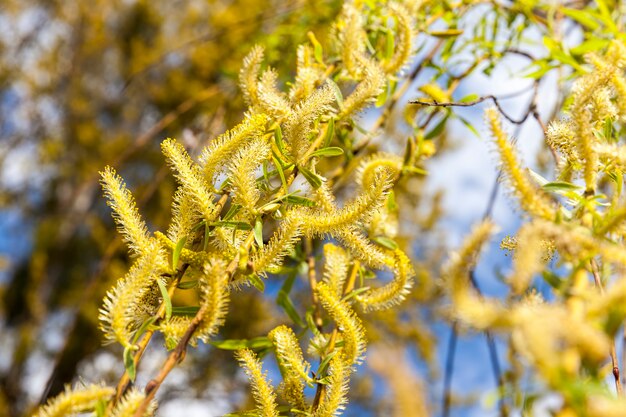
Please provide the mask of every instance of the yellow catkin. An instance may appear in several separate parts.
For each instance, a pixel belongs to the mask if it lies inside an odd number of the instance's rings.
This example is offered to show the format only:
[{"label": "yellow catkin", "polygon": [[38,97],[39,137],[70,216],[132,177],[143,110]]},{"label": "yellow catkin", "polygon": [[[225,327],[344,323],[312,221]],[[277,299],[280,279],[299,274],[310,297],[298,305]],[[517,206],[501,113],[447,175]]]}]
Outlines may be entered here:
[{"label": "yellow catkin", "polygon": [[161,143],[162,150],[177,179],[181,185],[184,193],[188,194],[203,217],[205,221],[209,222],[215,219],[218,214],[215,205],[212,203],[213,195],[210,191],[210,187],[205,180],[201,171],[200,167],[193,162],[181,144],[170,138]]},{"label": "yellow catkin", "polygon": [[[137,411],[145,399],[145,394],[135,388],[131,388],[116,405],[112,411],[109,417],[134,417]],[[154,415],[157,407],[157,402],[153,399],[140,417],[150,417]]]},{"label": "yellow catkin", "polygon": [[106,167],[104,171],[100,173],[102,186],[109,205],[113,211],[113,216],[117,224],[118,229],[129,246],[131,252],[137,255],[144,253],[149,246],[149,237],[147,228],[137,209],[134,199],[121,177],[117,175],[114,169],[110,167]]},{"label": "yellow catkin", "polygon": [[258,104],[258,79],[262,62],[264,58],[264,49],[260,46],[256,44],[244,59],[242,67],[239,74],[239,80],[240,86],[247,104],[252,107]]},{"label": "yellow catkin", "polygon": [[388,8],[390,13],[396,21],[395,51],[390,60],[383,62],[383,67],[386,73],[393,75],[402,69],[408,62],[412,53],[412,40],[414,36],[414,30],[412,26],[412,22],[410,18],[411,14],[403,5],[397,2],[390,2]]},{"label": "yellow catkin", "polygon": [[346,252],[340,247],[330,243],[326,243],[323,248],[324,258],[324,267],[323,278],[340,298],[343,294],[344,284],[348,274],[349,262],[349,258]]},{"label": "yellow catkin", "polygon": [[252,256],[251,261],[255,272],[260,274],[265,272],[274,270],[280,266],[284,257],[292,250],[295,244],[301,236],[302,220],[295,214],[287,214],[281,222],[280,226],[271,238],[269,242],[261,248]]},{"label": "yellow catkin", "polygon": [[319,282],[316,287],[316,291],[323,307],[337,324],[343,336],[344,345],[342,349],[342,355],[345,359],[345,362],[350,365],[361,362],[366,349],[365,331],[361,322],[356,314],[346,302],[341,300],[329,286],[323,282]]},{"label": "yellow catkin", "polygon": [[501,163],[501,168],[508,181],[510,187],[518,199],[522,209],[534,216],[550,220],[554,219],[556,211],[546,194],[531,183],[526,173],[522,168],[515,151],[508,138],[502,129],[500,119],[496,109],[493,108],[486,111],[487,117],[495,144],[500,155]]},{"label": "yellow catkin", "polygon": [[295,107],[292,112],[288,116],[284,126],[284,138],[289,152],[294,161],[298,164],[303,164],[307,161],[303,159],[309,148],[310,144],[309,136],[311,136],[313,123],[323,114],[329,112],[332,108],[332,103],[336,101],[334,90],[329,84],[325,84],[324,86],[316,90],[308,97]]},{"label": "yellow catkin", "polygon": [[204,148],[201,154],[200,159],[205,179],[208,183],[213,184],[217,174],[225,170],[227,166],[223,162],[230,160],[235,153],[244,145],[252,139],[261,137],[265,132],[265,128],[269,119],[267,115],[263,114],[256,114],[247,117],[239,124],[235,127],[211,141],[208,146]]},{"label": "yellow catkin", "polygon": [[327,212],[317,209],[306,209],[301,211],[300,216],[303,222],[303,230],[306,235],[336,234],[342,229],[350,225],[354,225],[360,222],[367,222],[372,215],[385,201],[392,186],[391,173],[387,170],[381,168],[378,172],[373,186],[369,188],[364,188],[362,194],[352,201],[346,204],[344,207],[333,212]]},{"label": "yellow catkin", "polygon": [[149,245],[149,250],[139,258],[135,262],[124,278],[119,280],[114,288],[108,291],[104,299],[100,312],[99,319],[106,338],[110,341],[116,341],[127,347],[131,346],[132,333],[152,312],[157,301],[149,302],[149,297],[154,294],[157,279],[162,272],[166,272],[169,268],[167,262],[165,252],[159,243],[154,238]]},{"label": "yellow catkin", "polygon": [[386,77],[379,65],[374,62],[367,61],[365,64],[364,77],[357,85],[352,93],[344,100],[339,117],[344,118],[352,116],[364,109],[368,105],[375,101],[377,97],[381,94],[386,86]]},{"label": "yellow catkin", "polygon": [[379,288],[375,288],[357,296],[357,300],[366,311],[387,309],[401,303],[407,296],[413,284],[413,279],[415,275],[410,259],[401,250],[397,249],[393,252],[394,265],[393,270],[394,277],[391,282]]},{"label": "yellow catkin", "polygon": [[256,214],[256,204],[261,195],[256,183],[256,170],[262,162],[268,158],[271,150],[269,144],[265,141],[259,139],[250,143],[233,156],[232,161],[229,165],[229,177],[231,181],[233,192],[233,202],[242,206],[248,216]]},{"label": "yellow catkin", "polygon": [[249,348],[236,351],[235,355],[248,376],[252,389],[253,396],[255,400],[257,412],[260,417],[279,417],[278,407],[276,400],[276,395],[272,387],[266,378],[266,374],[262,370],[261,364],[254,353]]},{"label": "yellow catkin", "polygon": [[325,390],[325,394],[319,406],[312,416],[317,417],[333,417],[341,415],[348,401],[347,395],[349,389],[348,385],[351,372],[351,366],[342,360],[339,355],[335,355],[330,361],[328,375],[328,384]]},{"label": "yellow catkin", "polygon": [[281,325],[270,332],[268,336],[276,348],[276,357],[282,373],[283,379],[283,394],[286,400],[290,402],[293,406],[302,411],[307,409],[304,393],[305,383],[312,385],[313,381],[309,374],[310,364],[304,360],[302,351],[299,342],[292,330],[288,326]]},{"label": "yellow catkin", "polygon": [[263,72],[257,89],[260,112],[265,113],[275,118],[279,119],[287,115],[291,111],[291,107],[286,97],[277,87],[277,83],[278,75],[276,71],[270,68]]},{"label": "yellow catkin", "polygon": [[69,415],[86,412],[93,411],[98,401],[107,401],[116,391],[112,388],[93,384],[82,387],[77,387],[72,389],[68,386],[65,387],[65,391],[57,396],[51,399],[44,405],[39,408],[33,415],[33,417],[65,417]]}]

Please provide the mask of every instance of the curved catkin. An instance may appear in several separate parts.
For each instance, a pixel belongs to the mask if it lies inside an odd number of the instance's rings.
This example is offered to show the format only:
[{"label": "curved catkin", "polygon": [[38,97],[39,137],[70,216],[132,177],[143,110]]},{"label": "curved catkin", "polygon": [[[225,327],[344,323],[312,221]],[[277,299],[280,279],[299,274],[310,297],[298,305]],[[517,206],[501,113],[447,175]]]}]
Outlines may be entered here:
[{"label": "curved catkin", "polygon": [[386,309],[399,304],[405,299],[413,285],[413,280],[415,273],[412,267],[410,259],[401,250],[397,249],[393,252],[394,264],[393,271],[394,277],[392,281],[382,287],[373,289],[357,296],[357,300],[361,303],[365,311]]},{"label": "curved catkin", "polygon": [[382,169],[387,169],[392,176],[394,177],[400,173],[402,168],[403,160],[400,156],[384,152],[379,152],[363,159],[360,163],[356,173],[356,181],[361,187],[366,189],[372,187],[376,178],[377,173]]},{"label": "curved catkin", "polygon": [[324,258],[325,259],[323,277],[324,281],[334,290],[338,297],[343,296],[343,290],[346,279],[348,275],[349,262],[350,260],[347,253],[340,247],[330,243],[326,243],[323,248]]},{"label": "curved catkin", "polygon": [[279,417],[278,406],[276,402],[276,395],[272,387],[266,378],[266,373],[263,373],[261,365],[254,352],[249,349],[243,349],[235,352],[235,357],[238,360],[248,376],[256,406],[256,410],[259,417]]},{"label": "curved catkin", "polygon": [[256,170],[261,163],[269,157],[271,149],[269,144],[265,141],[259,139],[251,142],[232,157],[232,161],[229,165],[229,177],[231,181],[233,193],[233,203],[240,205],[245,209],[246,214],[253,215],[256,213],[256,204],[261,195],[256,183]]},{"label": "curved catkin", "polygon": [[388,257],[380,246],[374,244],[357,228],[353,226],[350,226],[336,233],[335,236],[340,242],[350,250],[351,255],[359,260],[369,267],[377,269],[381,269],[388,265]]},{"label": "curved catkin", "polygon": [[229,275],[226,271],[226,266],[223,260],[219,259],[215,259],[205,265],[199,280],[200,298],[200,307],[205,312],[203,318],[194,335],[194,337],[201,340],[206,343],[216,334],[219,327],[223,325],[227,312],[229,301]]},{"label": "curved catkin", "polygon": [[276,347],[276,356],[283,378],[283,395],[287,401],[299,410],[303,411],[307,409],[304,393],[305,383],[312,385],[313,379],[309,376],[310,364],[304,360],[302,351],[299,342],[292,330],[288,326],[281,325],[271,331],[268,335],[268,337]]},{"label": "curved catkin", "polygon": [[93,411],[100,400],[107,400],[116,392],[113,388],[93,384],[82,387],[71,388],[66,386],[64,392],[51,399],[44,405],[40,407],[33,415],[33,417],[64,417],[75,414]]},{"label": "curved catkin", "polygon": [[302,219],[296,215],[288,213],[282,221],[278,229],[271,238],[269,243],[258,249],[257,253],[252,256],[251,260],[254,271],[259,274],[279,268],[282,263],[283,258],[292,250],[295,244],[299,239],[302,233]]},{"label": "curved catkin", "polygon": [[389,171],[382,169],[378,173],[372,187],[363,189],[363,193],[351,202],[347,203],[344,207],[333,212],[328,212],[317,209],[306,209],[301,211],[300,216],[303,222],[303,231],[308,236],[328,234],[335,235],[347,226],[357,224],[360,222],[367,222],[370,217],[384,203],[393,184],[391,180],[391,176]]},{"label": "curved catkin", "polygon": [[145,252],[149,246],[150,239],[146,225],[138,211],[132,194],[127,188],[122,178],[110,167],[106,167],[104,171],[100,172],[102,188],[107,199],[107,203],[113,211],[113,217],[121,234],[128,245],[132,254],[139,255]]},{"label": "curved catkin", "polygon": [[244,59],[242,67],[239,74],[239,83],[244,96],[247,106],[253,107],[258,104],[258,79],[261,67],[264,57],[264,48],[256,44]]},{"label": "curved catkin", "polygon": [[119,280],[114,288],[108,291],[104,299],[100,312],[99,319],[106,338],[110,341],[117,341],[125,347],[130,347],[133,333],[145,318],[147,311],[155,306],[145,306],[146,299],[156,284],[156,280],[162,272],[168,271],[168,267],[165,252],[157,240],[153,238],[149,245],[149,249],[139,258],[135,262],[124,278]]},{"label": "curved catkin", "polygon": [[333,417],[341,415],[348,401],[347,395],[349,389],[348,385],[351,372],[351,365],[343,361],[339,355],[335,355],[330,361],[328,375],[327,379],[328,381],[323,399],[318,408],[313,415],[315,417]]},{"label": "curved catkin", "polygon": [[193,200],[188,194],[184,192],[183,188],[179,187],[175,192],[172,204],[172,219],[167,231],[167,236],[170,241],[174,242],[178,242],[183,238],[188,238],[186,246],[190,245],[193,241],[188,237],[192,236],[194,227],[199,223],[201,218],[195,209],[195,206]]},{"label": "curved catkin", "polygon": [[393,56],[388,60],[383,62],[383,67],[386,73],[393,75],[402,69],[408,62],[411,57],[412,51],[412,41],[414,34],[412,23],[410,18],[411,14],[403,5],[397,2],[392,2],[388,4],[388,9],[396,22],[395,50]]},{"label": "curved catkin", "polygon": [[486,111],[486,115],[488,120],[494,141],[501,159],[501,168],[508,182],[510,187],[518,199],[522,209],[534,216],[549,220],[554,219],[556,211],[549,199],[547,195],[531,183],[526,173],[521,166],[515,150],[502,129],[500,120],[496,108],[491,108]]},{"label": "curved catkin", "polygon": [[357,85],[354,90],[344,101],[339,118],[343,118],[352,116],[358,113],[370,104],[375,101],[378,96],[382,93],[386,85],[386,78],[384,73],[377,63],[367,61],[365,64],[364,77]]},{"label": "curved catkin", "polygon": [[213,194],[209,191],[209,186],[203,177],[200,167],[193,162],[182,145],[173,139],[170,138],[162,142],[161,146],[163,153],[166,157],[170,166],[174,172],[175,176],[182,187],[183,193],[187,194],[194,202],[197,209],[201,214],[206,222],[211,222],[218,214],[216,207],[212,202],[213,198]]},{"label": "curved catkin", "polygon": [[260,111],[273,117],[279,119],[287,115],[291,111],[291,107],[286,97],[277,87],[278,74],[274,69],[270,68],[264,71],[259,82],[257,91]]},{"label": "curved catkin", "polygon": [[356,79],[360,78],[362,68],[361,63],[361,59],[365,54],[365,44],[366,34],[364,28],[364,18],[358,9],[353,4],[344,4],[340,18],[341,23],[338,35],[338,42],[341,46],[341,54],[343,65],[350,76]]},{"label": "curved catkin", "polygon": [[335,321],[343,336],[344,345],[341,352],[346,363],[350,365],[360,363],[366,350],[366,346],[365,331],[361,321],[356,314],[347,303],[339,298],[328,284],[321,282],[316,285],[316,291],[319,297],[321,304],[331,317]]},{"label": "curved catkin", "polygon": [[[121,399],[116,405],[112,411],[109,417],[135,417],[136,413],[145,399],[145,394],[135,388],[131,388]],[[149,404],[141,416],[142,417],[150,417],[154,415],[157,407],[157,403],[155,400],[151,400]]]},{"label": "curved catkin", "polygon": [[208,183],[213,184],[217,174],[225,170],[227,166],[223,162],[230,160],[235,153],[245,144],[252,139],[262,137],[265,132],[265,128],[269,120],[268,116],[264,114],[256,114],[248,116],[234,128],[219,136],[209,143],[203,150],[200,157],[201,164],[203,167],[204,178]]}]

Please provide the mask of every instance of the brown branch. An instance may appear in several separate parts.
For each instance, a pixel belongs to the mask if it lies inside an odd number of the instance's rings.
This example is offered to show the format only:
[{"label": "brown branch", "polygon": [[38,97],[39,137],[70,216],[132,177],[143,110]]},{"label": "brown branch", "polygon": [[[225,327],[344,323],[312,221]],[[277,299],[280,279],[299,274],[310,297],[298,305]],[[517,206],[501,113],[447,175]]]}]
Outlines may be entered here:
[{"label": "brown branch", "polygon": [[[612,373],[614,377],[616,393],[621,396],[623,391],[621,385],[619,363],[617,357],[615,343],[612,339],[610,349],[610,356],[612,364]],[[592,275],[593,275],[595,284],[598,288],[601,294],[604,295],[605,291],[600,277],[599,270],[596,260],[592,258],[590,262]]]}]

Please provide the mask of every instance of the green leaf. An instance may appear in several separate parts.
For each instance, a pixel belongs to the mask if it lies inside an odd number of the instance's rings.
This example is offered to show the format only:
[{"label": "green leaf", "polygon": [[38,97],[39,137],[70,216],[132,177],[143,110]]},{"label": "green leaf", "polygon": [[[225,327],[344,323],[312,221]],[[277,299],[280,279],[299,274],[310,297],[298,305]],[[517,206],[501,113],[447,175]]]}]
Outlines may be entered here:
[{"label": "green leaf", "polygon": [[275,130],[274,133],[274,137],[276,145],[279,150],[283,155],[287,155],[287,151],[283,138],[282,131],[280,125],[278,125]]},{"label": "green leaf", "polygon": [[429,35],[441,38],[447,38],[456,37],[462,34],[463,34],[463,30],[450,28],[452,29],[440,30],[436,30],[428,32]]},{"label": "green leaf", "polygon": [[135,344],[141,335],[144,334],[147,329],[156,321],[156,317],[150,317],[142,323],[141,327],[134,333],[132,343]]},{"label": "green leaf", "polygon": [[232,228],[235,228],[243,230],[251,230],[252,228],[253,227],[249,224],[245,222],[233,221],[222,221],[212,222],[208,225],[218,227]]},{"label": "green leaf", "polygon": [[289,274],[278,293],[276,300],[276,304],[281,307],[294,323],[303,328],[307,327],[306,323],[301,318],[289,296],[291,290],[295,281],[296,275],[298,274],[294,273]]},{"label": "green leaf", "polygon": [[556,192],[561,191],[573,191],[581,189],[582,187],[576,185],[568,182],[562,182],[556,181],[558,182],[549,182],[542,185],[542,187],[544,190]]},{"label": "green leaf", "polygon": [[265,287],[265,283],[264,282],[258,275],[254,274],[251,274],[247,276],[247,277],[249,281],[255,288],[261,292],[264,292]]},{"label": "green leaf", "polygon": [[330,144],[334,136],[335,132],[335,118],[331,117],[328,122],[326,133],[323,144],[323,148],[327,148]]},{"label": "green leaf", "polygon": [[341,109],[343,109],[343,95],[340,88],[339,87],[336,83],[329,78],[326,82],[332,87],[339,107]]},{"label": "green leaf", "polygon": [[387,30],[386,33],[386,38],[385,59],[390,61],[393,56],[395,48],[395,44],[394,31],[392,30]]},{"label": "green leaf", "polygon": [[254,237],[257,244],[259,248],[263,248],[263,224],[260,216],[255,219],[254,232]]},{"label": "green leaf", "polygon": [[464,97],[459,100],[460,103],[464,103],[473,102],[479,99],[481,97],[477,94],[472,93]]},{"label": "green leaf", "polygon": [[237,350],[246,348],[255,349],[263,349],[272,348],[273,344],[269,338],[265,337],[259,337],[251,339],[231,339],[219,341],[214,341],[208,342],[219,349],[226,350]]},{"label": "green leaf", "polygon": [[163,300],[164,304],[165,302],[166,319],[168,322],[171,318],[172,312],[172,306],[171,299],[169,295],[168,291],[163,281],[159,279],[157,279],[157,284],[160,290]]},{"label": "green leaf", "polygon": [[106,408],[107,403],[105,399],[101,398],[96,402],[95,410],[96,416],[97,417],[103,417],[105,416]]},{"label": "green leaf", "polygon": [[338,147],[324,147],[326,148],[319,149],[311,154],[312,158],[314,156],[338,156],[343,154],[344,152],[342,148]]},{"label": "green leaf", "polygon": [[180,260],[180,255],[184,247],[187,240],[187,236],[183,236],[177,243],[172,254],[172,270],[176,270],[178,266],[179,258]]},{"label": "green leaf", "polygon": [[131,382],[134,382],[136,377],[136,369],[134,359],[133,350],[129,347],[125,347],[123,355],[124,365],[129,378]]},{"label": "green leaf", "polygon": [[318,374],[321,375],[325,374],[326,372],[331,359],[337,354],[337,350],[334,350],[324,357],[324,358],[320,363],[318,370]]},{"label": "green leaf", "polygon": [[307,35],[314,47],[314,55],[315,59],[318,63],[323,65],[324,64],[323,59],[323,50],[322,46],[318,40],[316,38],[313,32],[309,31]]},{"label": "green leaf", "polygon": [[198,280],[189,280],[191,281],[179,282],[176,288],[184,290],[191,289],[197,287],[198,283]]},{"label": "green leaf", "polygon": [[449,115],[446,115],[433,129],[424,136],[424,140],[429,140],[434,138],[438,136],[443,132],[446,125],[447,120],[449,117]]},{"label": "green leaf", "polygon": [[467,128],[477,137],[479,138],[481,137],[479,133],[475,127],[467,120],[464,118],[460,116],[457,116],[457,117],[464,125]]},{"label": "green leaf", "polygon": [[407,173],[421,175],[428,175],[428,171],[424,170],[424,169],[413,166],[406,166],[402,168],[402,172]]},{"label": "green leaf", "polygon": [[282,165],[274,155],[272,155],[272,160],[275,166],[281,180],[282,185],[285,193],[289,192],[288,191],[288,187]]},{"label": "green leaf", "polygon": [[371,238],[371,240],[379,245],[392,250],[396,250],[398,247],[397,243],[393,240],[387,237],[381,236],[377,237]]},{"label": "green leaf", "polygon": [[315,189],[319,188],[322,184],[322,180],[319,176],[308,169],[304,167],[299,167],[299,170],[312,187]]},{"label": "green leaf", "polygon": [[175,316],[195,316],[201,307],[197,306],[174,306],[172,309],[172,314]]},{"label": "green leaf", "polygon": [[238,204],[232,204],[225,216],[223,217],[223,221],[227,221],[231,219],[241,210],[242,206]]},{"label": "green leaf", "polygon": [[315,201],[305,197],[294,195],[288,195],[283,198],[285,202],[290,204],[303,206],[310,207],[316,206],[317,203]]},{"label": "green leaf", "polygon": [[595,19],[593,17],[588,11],[576,9],[568,8],[560,8],[559,10],[565,15],[571,18],[571,19],[592,30],[592,31],[596,29],[600,26],[599,22]]}]

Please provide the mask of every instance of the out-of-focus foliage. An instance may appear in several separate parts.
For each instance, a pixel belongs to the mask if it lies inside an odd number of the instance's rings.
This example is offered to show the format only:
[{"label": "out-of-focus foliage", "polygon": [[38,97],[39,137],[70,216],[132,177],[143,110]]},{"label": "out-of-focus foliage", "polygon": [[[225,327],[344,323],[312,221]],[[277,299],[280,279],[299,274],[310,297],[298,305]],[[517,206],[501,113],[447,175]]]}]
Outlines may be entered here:
[{"label": "out-of-focus foliage", "polygon": [[[623,38],[620,2],[574,2],[565,6],[542,1],[496,2],[471,1],[359,2],[344,7],[338,2],[207,1],[177,2],[44,2],[8,0],[0,8],[0,25],[10,28],[0,35],[0,128],[3,171],[0,193],[5,213],[20,213],[20,232],[30,243],[24,262],[12,258],[2,289],[2,325],[10,364],[0,370],[0,414],[19,416],[81,376],[119,388],[111,401],[111,392],[97,384],[64,392],[38,413],[90,409],[101,415],[134,415],[142,402],[148,412],[155,406],[149,400],[189,343],[196,344],[177,371],[184,387],[165,381],[158,397],[162,407],[179,398],[205,398],[207,403],[226,402],[229,410],[254,408],[259,415],[338,414],[349,398],[348,414],[427,415],[450,412],[456,399],[446,391],[440,408],[434,382],[450,377],[438,364],[433,320],[451,322],[454,330],[472,328],[510,344],[509,363],[494,366],[507,368],[497,379],[500,415],[516,410],[532,415],[534,400],[555,395],[564,400],[559,415],[606,415],[624,404],[601,391],[610,344],[622,324],[620,285],[601,295],[579,296],[588,287],[586,270],[608,285],[622,261],[620,239],[621,150],[614,145],[621,135],[622,93],[620,43],[613,43],[607,58],[589,57],[595,69],[567,96],[568,80],[587,74],[586,53],[607,49],[611,40]],[[532,220],[504,245],[515,253],[510,297],[502,303],[477,297],[471,285],[476,254],[494,228],[486,221],[442,270],[441,193],[426,195],[424,161],[447,148],[447,125],[456,120],[478,135],[481,129],[455,111],[455,106],[487,100],[474,94],[458,97],[465,79],[479,71],[489,76],[509,54],[531,58],[524,70],[536,91],[522,121],[500,111],[508,121],[545,124],[537,111],[537,94],[546,76],[557,73],[563,90],[550,118],[570,108],[570,120],[549,125],[546,147],[557,159],[560,178],[539,188],[518,161],[494,111],[488,115],[508,186]],[[125,253],[99,197],[98,174],[107,164],[116,168],[135,195],[110,168],[104,171],[103,181],[125,241],[130,243],[131,257]],[[393,371],[385,363],[405,349],[427,362],[430,372],[423,384],[410,364]],[[352,369],[363,357],[366,341],[373,357],[370,367],[393,393],[393,401],[382,401],[364,366]],[[163,350],[157,336],[140,362],[144,347],[159,332],[171,353],[163,374],[143,367]],[[528,286],[540,271],[555,291],[555,301],[543,303]],[[261,369],[274,354],[283,380],[278,397]],[[252,384],[252,395],[241,403],[241,382],[233,377],[237,365],[230,351],[234,349]],[[181,187],[170,180],[158,146],[166,136],[180,139],[163,142],[162,149]],[[147,384],[146,396],[127,382],[143,375],[156,378]],[[541,268],[557,252],[567,272]],[[580,334],[566,333],[558,323],[574,316]],[[99,314],[106,338],[124,345],[100,348]],[[384,286],[374,284],[386,266],[396,277]],[[312,375],[306,358],[320,355],[319,369]],[[33,381],[32,374],[50,378],[45,392]],[[99,359],[113,357],[115,366],[95,366]],[[577,192],[576,173],[581,173],[586,191]],[[411,396],[403,382],[410,383],[423,394]],[[300,352],[299,339],[308,340],[309,353]],[[51,372],[31,371],[43,363],[51,365]],[[62,342],[49,341],[54,327]],[[414,269],[416,276],[411,292],[407,283]],[[410,97],[428,105],[406,105]],[[568,348],[564,356],[554,357],[560,347]],[[230,285],[213,277],[235,278]],[[534,385],[521,387],[524,376]]]}]

